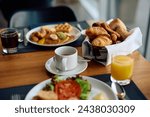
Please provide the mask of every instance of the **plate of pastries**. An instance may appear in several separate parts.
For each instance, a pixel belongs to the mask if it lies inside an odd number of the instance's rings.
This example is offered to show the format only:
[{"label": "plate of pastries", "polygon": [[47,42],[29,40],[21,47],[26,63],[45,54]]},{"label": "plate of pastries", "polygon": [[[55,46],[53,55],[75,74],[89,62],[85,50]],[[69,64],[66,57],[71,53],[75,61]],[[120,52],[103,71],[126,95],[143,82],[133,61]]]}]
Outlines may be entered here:
[{"label": "plate of pastries", "polygon": [[71,24],[67,23],[61,23],[63,24],[48,25],[40,26],[33,29],[29,31],[26,35],[26,37],[27,41],[35,45],[44,46],[49,46],[47,47],[55,46],[59,46],[71,43],[75,41],[79,38],[81,34],[79,30],[75,27],[74,28]]},{"label": "plate of pastries", "polygon": [[97,47],[103,47],[111,45],[120,43],[122,42],[131,34],[128,30],[126,26],[123,21],[118,18],[112,20],[108,23],[109,22],[96,22],[92,24],[92,26],[87,29],[86,29],[85,33],[88,38],[90,43],[91,43],[92,46]]}]

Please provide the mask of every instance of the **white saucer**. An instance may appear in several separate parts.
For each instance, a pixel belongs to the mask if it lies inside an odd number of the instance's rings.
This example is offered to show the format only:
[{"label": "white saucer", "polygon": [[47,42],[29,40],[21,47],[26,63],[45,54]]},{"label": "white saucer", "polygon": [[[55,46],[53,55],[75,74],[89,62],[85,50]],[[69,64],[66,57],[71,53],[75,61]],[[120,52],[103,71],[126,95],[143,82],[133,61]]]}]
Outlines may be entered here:
[{"label": "white saucer", "polygon": [[[84,61],[78,62],[78,63],[77,67],[72,70],[67,71],[63,72],[65,71],[60,71],[56,69],[55,64],[53,60],[53,57],[48,60],[47,61],[45,64],[45,66],[46,70],[50,72],[51,73],[59,75],[71,75],[78,74],[82,72],[87,68],[88,64],[86,61]],[[78,56],[79,61],[80,59],[84,59],[82,57]]]}]

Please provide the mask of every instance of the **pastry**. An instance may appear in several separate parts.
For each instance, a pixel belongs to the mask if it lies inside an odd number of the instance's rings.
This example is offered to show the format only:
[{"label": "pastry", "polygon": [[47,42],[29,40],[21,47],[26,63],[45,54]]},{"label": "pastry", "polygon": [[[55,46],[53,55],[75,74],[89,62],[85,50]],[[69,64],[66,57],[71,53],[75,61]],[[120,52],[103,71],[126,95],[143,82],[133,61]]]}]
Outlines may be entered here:
[{"label": "pastry", "polygon": [[47,26],[43,26],[40,28],[44,30],[48,33],[52,33],[56,32],[56,29],[52,27],[50,28]]},{"label": "pastry", "polygon": [[113,20],[109,25],[111,29],[116,31],[116,32],[120,34],[121,38],[119,39],[122,41],[126,39],[130,34],[130,32],[128,32],[126,27],[124,23],[118,18],[117,18]]},{"label": "pastry", "polygon": [[105,23],[107,22],[99,23],[101,22],[96,22],[92,24],[92,27],[91,27],[86,30],[86,34],[89,38],[89,40],[93,46],[100,47],[119,43],[125,40],[130,34],[130,32],[128,32],[126,27],[124,23],[118,18],[114,19],[111,23],[110,21],[110,24]]},{"label": "pastry", "polygon": [[125,30],[127,30],[127,29],[124,23],[118,18],[114,19],[112,22],[111,21],[109,25],[112,30],[116,30],[119,26],[120,27]]},{"label": "pastry", "polygon": [[104,29],[108,31],[108,33],[113,34],[115,34],[119,39],[120,35],[121,34],[119,34],[115,31],[110,28],[108,24],[104,22],[105,23],[101,23],[101,25]]},{"label": "pastry", "polygon": [[115,45],[116,41],[117,43],[117,35],[113,33],[112,35],[111,33],[111,39]]},{"label": "pastry", "polygon": [[92,24],[92,27],[97,27],[101,26],[101,23],[100,22],[96,22]]},{"label": "pastry", "polygon": [[72,26],[70,24],[66,23],[62,24],[59,24],[55,26],[56,31],[59,32],[67,32],[67,33],[71,31],[72,30]]},{"label": "pastry", "polygon": [[110,45],[112,44],[112,40],[109,38],[107,38],[109,37],[104,35],[100,35],[92,41],[92,45],[95,46],[101,47],[105,46]]},{"label": "pastry", "polygon": [[119,27],[116,29],[116,33],[117,31],[119,33],[121,37],[120,40],[124,41],[131,33],[124,29],[124,28]]},{"label": "pastry", "polygon": [[91,27],[86,30],[86,35],[91,39],[93,39],[97,37],[98,35],[103,34],[108,34],[106,30],[102,27]]}]

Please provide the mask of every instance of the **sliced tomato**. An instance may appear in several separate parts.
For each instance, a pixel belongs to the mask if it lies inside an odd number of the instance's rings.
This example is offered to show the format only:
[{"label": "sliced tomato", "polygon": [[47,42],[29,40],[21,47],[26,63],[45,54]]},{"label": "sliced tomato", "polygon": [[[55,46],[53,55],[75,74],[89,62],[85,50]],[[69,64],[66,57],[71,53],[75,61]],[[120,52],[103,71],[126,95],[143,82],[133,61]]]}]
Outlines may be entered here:
[{"label": "sliced tomato", "polygon": [[69,79],[70,80],[65,80],[60,82],[55,85],[55,92],[58,96],[58,99],[61,100],[66,100],[72,97],[76,97],[79,98],[81,93],[81,89],[80,86],[76,81]]}]

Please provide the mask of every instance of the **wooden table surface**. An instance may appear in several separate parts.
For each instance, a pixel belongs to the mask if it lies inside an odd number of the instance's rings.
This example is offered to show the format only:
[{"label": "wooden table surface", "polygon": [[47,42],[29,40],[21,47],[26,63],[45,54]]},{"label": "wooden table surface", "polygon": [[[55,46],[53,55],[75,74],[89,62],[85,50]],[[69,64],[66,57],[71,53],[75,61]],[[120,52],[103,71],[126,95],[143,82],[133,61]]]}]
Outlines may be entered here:
[{"label": "wooden table surface", "polygon": [[[45,68],[45,62],[50,58],[54,56],[54,52],[53,50],[49,51],[42,51],[19,54],[5,55],[0,54],[0,88],[6,88],[10,87],[27,85],[32,84],[38,83],[50,77],[50,73],[47,72]],[[150,99],[150,63],[143,58],[140,53],[136,51],[136,52],[133,53],[135,60],[135,65],[134,69],[133,80],[135,83],[146,97],[149,99]],[[92,61],[88,64],[88,68],[83,72],[80,74],[83,75],[89,76],[96,75],[110,73],[110,66],[104,66],[96,62]],[[81,47],[77,47],[78,51],[79,51],[79,55],[81,55]]]}]

